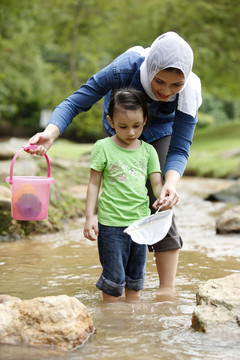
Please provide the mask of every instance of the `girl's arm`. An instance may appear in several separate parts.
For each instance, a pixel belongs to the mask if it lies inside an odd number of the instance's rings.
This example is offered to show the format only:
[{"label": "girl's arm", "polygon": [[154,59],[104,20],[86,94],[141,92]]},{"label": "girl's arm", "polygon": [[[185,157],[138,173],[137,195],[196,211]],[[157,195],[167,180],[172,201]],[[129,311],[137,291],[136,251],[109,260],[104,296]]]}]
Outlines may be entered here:
[{"label": "girl's arm", "polygon": [[[154,172],[149,175],[149,178],[151,185],[154,196],[158,199],[161,193],[162,189],[162,182],[161,173],[159,172]],[[152,206],[156,209],[159,208],[160,205],[157,199]]]},{"label": "girl's arm", "polygon": [[94,213],[96,206],[98,198],[101,182],[102,172],[97,171],[93,169],[91,169],[90,178],[87,191],[86,204],[86,219],[83,233],[85,237],[92,241],[97,239],[98,232],[98,228],[94,217]]}]

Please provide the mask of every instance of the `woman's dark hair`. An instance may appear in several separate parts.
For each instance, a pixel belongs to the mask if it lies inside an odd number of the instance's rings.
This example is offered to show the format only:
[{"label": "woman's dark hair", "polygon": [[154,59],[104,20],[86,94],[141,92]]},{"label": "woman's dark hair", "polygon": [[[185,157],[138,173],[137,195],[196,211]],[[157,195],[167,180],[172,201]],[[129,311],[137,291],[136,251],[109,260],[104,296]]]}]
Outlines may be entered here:
[{"label": "woman's dark hair", "polygon": [[175,72],[179,74],[184,75],[183,71],[181,69],[172,67],[168,67],[168,68],[163,69],[163,71],[171,72]]},{"label": "woman's dark hair", "polygon": [[145,94],[139,91],[134,89],[124,88],[113,92],[110,100],[108,110],[108,114],[112,120],[114,117],[114,112],[117,106],[118,107],[119,107],[126,110],[136,110],[140,108],[142,109],[144,119],[147,118],[147,122],[149,117],[148,105],[147,103]]}]

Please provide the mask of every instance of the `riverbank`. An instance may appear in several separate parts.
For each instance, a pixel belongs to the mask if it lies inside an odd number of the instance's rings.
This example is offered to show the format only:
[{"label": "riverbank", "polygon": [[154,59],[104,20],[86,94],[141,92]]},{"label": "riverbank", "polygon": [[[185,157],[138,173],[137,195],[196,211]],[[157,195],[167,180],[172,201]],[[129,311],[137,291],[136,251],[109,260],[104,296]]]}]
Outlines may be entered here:
[{"label": "riverbank", "polygon": [[240,178],[240,121],[233,121],[213,127],[200,128],[196,128],[193,140],[193,143],[190,150],[190,154],[185,174],[186,175],[201,177],[216,178],[225,178],[236,179]]}]

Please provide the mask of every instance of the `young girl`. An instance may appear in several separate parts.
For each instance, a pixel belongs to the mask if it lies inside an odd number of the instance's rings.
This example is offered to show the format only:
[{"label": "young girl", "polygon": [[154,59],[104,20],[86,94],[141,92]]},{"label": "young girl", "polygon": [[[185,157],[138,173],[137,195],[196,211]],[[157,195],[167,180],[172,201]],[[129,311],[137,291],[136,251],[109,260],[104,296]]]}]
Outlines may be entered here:
[{"label": "young girl", "polygon": [[[154,193],[157,199],[161,193],[162,185],[158,155],[153,147],[139,139],[147,121],[148,113],[144,95],[137,90],[129,89],[117,91],[110,100],[107,119],[115,131],[113,136],[97,141],[93,148],[91,160],[91,171],[86,200],[86,220],[84,230],[84,236],[92,241],[98,239],[99,256],[103,271],[96,285],[102,292],[104,300],[114,301],[121,297],[124,287],[126,298],[137,299],[140,295],[141,289],[143,289],[146,257],[146,246],[134,243],[128,234],[123,233],[124,229],[134,221],[149,215],[149,203],[146,185],[147,178],[149,178]],[[102,192],[99,199],[98,210],[98,227],[95,221],[94,212],[97,203],[101,181],[102,183]],[[153,206],[157,209],[160,200],[156,200]]]}]

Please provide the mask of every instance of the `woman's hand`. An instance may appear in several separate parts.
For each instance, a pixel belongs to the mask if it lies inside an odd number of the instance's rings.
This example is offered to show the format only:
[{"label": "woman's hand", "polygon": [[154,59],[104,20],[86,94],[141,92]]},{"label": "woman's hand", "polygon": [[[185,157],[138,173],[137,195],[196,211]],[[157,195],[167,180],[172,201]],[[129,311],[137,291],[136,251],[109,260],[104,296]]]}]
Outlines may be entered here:
[{"label": "woman's hand", "polygon": [[60,132],[58,128],[55,125],[49,124],[45,130],[36,134],[31,138],[29,139],[28,144],[34,145],[38,145],[38,147],[34,150],[29,149],[25,151],[31,154],[35,154],[43,157],[52,145],[55,139],[59,136]]},{"label": "woman's hand", "polygon": [[161,210],[165,210],[173,208],[177,203],[179,199],[179,196],[177,192],[175,187],[172,185],[165,184],[162,189],[161,193],[158,199],[153,203],[153,207],[156,209],[158,209],[161,205]]},{"label": "woman's hand", "polygon": [[165,210],[170,209],[177,204],[177,203],[179,199],[179,195],[177,192],[176,188],[178,183],[180,179],[180,177],[179,173],[174,170],[169,170],[165,175],[165,183],[162,188],[159,198],[154,202],[153,206],[156,210],[157,209],[161,206],[161,210]]},{"label": "woman's hand", "polygon": [[24,150],[27,152],[31,154],[35,154],[39,156],[44,156],[48,150],[51,146],[53,142],[53,140],[48,133],[43,132],[35,134],[32,138],[30,138],[28,143],[32,145],[38,145],[38,147],[34,150],[30,149]]}]

